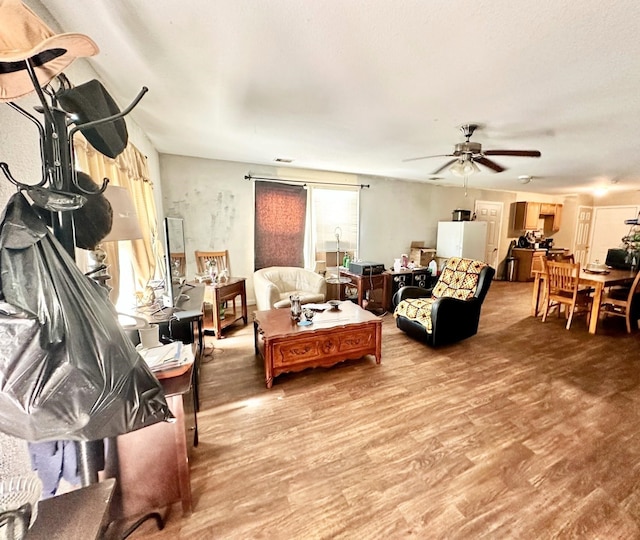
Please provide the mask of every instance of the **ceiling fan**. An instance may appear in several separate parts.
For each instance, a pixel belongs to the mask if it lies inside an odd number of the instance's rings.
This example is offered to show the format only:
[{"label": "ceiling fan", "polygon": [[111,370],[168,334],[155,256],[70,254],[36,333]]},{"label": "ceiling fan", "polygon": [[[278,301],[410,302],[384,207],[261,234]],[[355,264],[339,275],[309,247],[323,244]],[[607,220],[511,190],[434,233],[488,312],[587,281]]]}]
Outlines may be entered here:
[{"label": "ceiling fan", "polygon": [[535,150],[489,150],[483,151],[480,143],[469,141],[474,132],[479,126],[476,124],[466,124],[459,127],[467,141],[455,145],[453,153],[449,154],[417,157],[403,160],[405,162],[437,157],[454,157],[432,173],[435,175],[448,168],[455,174],[461,176],[465,176],[481,171],[476,164],[476,162],[490,169],[495,172],[501,172],[507,169],[492,160],[487,158],[487,156],[507,156],[530,157],[540,157],[542,152]]}]

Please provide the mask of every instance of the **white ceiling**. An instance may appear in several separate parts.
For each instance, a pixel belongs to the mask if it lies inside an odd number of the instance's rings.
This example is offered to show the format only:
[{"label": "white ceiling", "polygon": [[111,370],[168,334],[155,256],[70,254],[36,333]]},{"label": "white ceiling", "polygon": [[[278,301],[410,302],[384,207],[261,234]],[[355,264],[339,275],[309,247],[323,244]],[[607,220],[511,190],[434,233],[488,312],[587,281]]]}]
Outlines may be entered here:
[{"label": "white ceiling", "polygon": [[[402,162],[407,157],[452,153],[454,144],[463,140],[457,127],[468,122],[485,125],[471,138],[487,149],[541,150],[542,158],[495,157],[508,170],[495,174],[486,169],[469,179],[470,185],[488,188],[556,193],[586,192],[597,187],[628,190],[640,188],[640,3],[636,0],[535,0],[187,0],[82,0],[41,0],[62,29],[90,35],[102,51],[89,60],[123,109],[144,85],[151,89],[131,115],[161,153],[274,165],[274,158],[293,159],[292,167],[365,174],[425,181],[448,157]],[[462,179],[445,172],[440,183],[461,185]],[[521,174],[535,177],[531,183],[523,186],[516,180]]]}]

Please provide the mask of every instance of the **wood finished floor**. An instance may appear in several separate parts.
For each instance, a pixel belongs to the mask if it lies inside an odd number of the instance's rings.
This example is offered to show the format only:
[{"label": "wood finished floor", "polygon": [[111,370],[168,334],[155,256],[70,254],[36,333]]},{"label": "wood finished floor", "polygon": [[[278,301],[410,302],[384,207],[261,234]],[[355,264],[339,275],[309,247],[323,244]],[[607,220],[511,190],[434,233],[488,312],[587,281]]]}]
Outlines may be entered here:
[{"label": "wood finished floor", "polygon": [[484,305],[479,334],[459,344],[434,350],[397,331],[391,314],[383,318],[383,357],[379,367],[372,358],[277,377],[271,390],[265,389],[262,368],[254,356],[251,325],[239,328],[223,340],[207,339],[217,349],[203,368],[199,419],[200,441],[191,461],[194,514],[182,519],[176,507],[170,510],[165,530],[158,532],[151,523],[144,524],[131,538],[168,539],[216,539],[573,538],[640,538],[640,333],[625,334],[623,318],[610,318],[601,325],[597,336],[588,335],[584,317],[577,318],[569,332],[555,315],[545,323],[528,315],[532,284],[494,282]]}]

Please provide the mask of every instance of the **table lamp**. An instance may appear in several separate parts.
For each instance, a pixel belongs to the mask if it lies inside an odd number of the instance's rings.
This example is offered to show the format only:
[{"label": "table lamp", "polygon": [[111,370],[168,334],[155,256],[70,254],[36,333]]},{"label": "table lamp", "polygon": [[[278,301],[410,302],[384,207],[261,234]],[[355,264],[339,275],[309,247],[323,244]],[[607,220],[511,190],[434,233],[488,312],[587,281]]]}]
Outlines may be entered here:
[{"label": "table lamp", "polygon": [[102,247],[104,243],[139,239],[143,237],[138,218],[131,196],[126,188],[118,186],[108,185],[104,193],[112,208],[113,214],[113,220],[111,230],[90,253],[88,269],[92,278],[106,287],[106,282],[111,276],[107,273],[106,252]]}]

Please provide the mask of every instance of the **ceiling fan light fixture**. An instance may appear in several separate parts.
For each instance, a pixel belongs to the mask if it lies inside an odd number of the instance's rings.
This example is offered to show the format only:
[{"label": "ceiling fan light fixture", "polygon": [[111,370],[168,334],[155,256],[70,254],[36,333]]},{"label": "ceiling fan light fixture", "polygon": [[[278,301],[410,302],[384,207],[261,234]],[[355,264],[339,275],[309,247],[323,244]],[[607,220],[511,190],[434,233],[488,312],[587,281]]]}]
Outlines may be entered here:
[{"label": "ceiling fan light fixture", "polygon": [[521,175],[519,176],[518,177],[518,182],[522,184],[527,184],[531,182],[532,178],[531,176],[527,175]]},{"label": "ceiling fan light fixture", "polygon": [[464,177],[480,172],[480,170],[473,160],[469,159],[461,159],[453,163],[449,169],[451,172],[457,176]]}]

